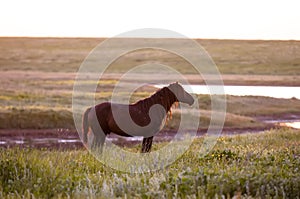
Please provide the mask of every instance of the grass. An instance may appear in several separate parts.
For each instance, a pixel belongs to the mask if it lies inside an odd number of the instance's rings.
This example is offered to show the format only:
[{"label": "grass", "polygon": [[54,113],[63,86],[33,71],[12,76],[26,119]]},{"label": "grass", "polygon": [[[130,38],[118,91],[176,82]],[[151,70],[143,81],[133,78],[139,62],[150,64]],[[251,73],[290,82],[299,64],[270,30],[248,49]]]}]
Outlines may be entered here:
[{"label": "grass", "polygon": [[[71,109],[72,105],[72,97],[71,93],[64,90],[66,84],[70,84],[70,81],[60,81],[58,87],[53,88],[49,91],[42,88],[37,89],[36,86],[29,83],[25,90],[5,90],[1,92],[0,101],[0,128],[25,128],[29,129],[52,128],[74,128]],[[246,96],[242,97],[232,96],[227,96],[227,112],[226,116],[225,127],[238,128],[243,128],[262,127],[265,125],[256,119],[260,117],[272,117],[287,116],[293,114],[298,115],[300,108],[300,100],[296,99],[280,99],[265,97]],[[209,124],[211,115],[211,100],[209,95],[199,95],[198,100],[201,118],[200,123],[201,128],[207,128]],[[112,80],[108,80],[106,90],[96,94],[97,101],[106,101],[110,99],[112,93],[108,90]],[[165,128],[173,129],[177,127],[180,120],[180,116],[178,111],[174,111],[173,118]],[[136,92],[129,101],[133,102],[151,95],[150,91],[142,91]],[[83,85],[91,83],[88,81],[83,81]],[[81,98],[83,99],[90,94],[86,94]],[[56,85],[53,81],[51,85]],[[122,96],[122,93],[117,94]],[[49,92],[53,90],[55,92]]]},{"label": "grass", "polygon": [[[74,150],[66,151],[41,149],[43,150],[23,148],[0,149],[0,198],[69,198],[152,198],[210,198],[219,197],[230,198],[234,196],[242,198],[300,198],[300,174],[299,170],[300,162],[300,131],[283,128],[269,131],[259,134],[250,134],[234,136],[226,136],[218,138],[218,142],[210,153],[202,157],[197,155],[204,139],[199,138],[195,140],[187,152],[173,164],[162,170],[150,173],[138,174],[123,173],[109,168],[99,162],[85,150]],[[154,150],[158,149],[160,145],[155,143]],[[130,150],[137,149],[139,145]]]},{"label": "grass", "polygon": [[[292,75],[296,76],[300,74],[299,70],[300,62],[300,41],[251,41],[229,40],[197,40],[197,42],[203,46],[214,60],[222,74],[276,75]],[[105,39],[79,38],[0,38],[0,70],[15,70],[34,71],[57,72],[76,72],[82,62],[91,50]],[[139,50],[123,56],[122,56],[111,65],[110,72],[122,72],[130,67],[145,63],[148,63],[154,60],[158,60],[162,63],[175,67],[181,72],[188,73],[193,73],[187,62],[177,56],[167,52],[159,50]]]},{"label": "grass", "polygon": [[246,96],[241,97],[233,96],[227,96],[227,111],[234,114],[248,116],[253,117],[258,116],[256,117],[267,116],[276,116],[283,115],[281,116],[292,114],[298,114],[300,109],[300,100],[296,99],[297,98],[287,99],[281,99],[268,97]]},{"label": "grass", "polygon": [[278,75],[297,75],[299,72],[299,59],[297,54],[299,53],[299,41],[255,41],[223,40],[211,40],[205,41],[199,41],[207,50],[211,55],[220,69],[221,73],[226,74],[249,74],[253,75],[257,74]]},{"label": "grass", "polygon": [[0,128],[3,129],[40,129],[61,128],[70,128],[74,129],[74,124],[72,114],[70,110],[60,109],[49,109],[43,108],[39,109],[39,107],[30,108],[22,109],[13,108],[5,111],[1,111],[0,116]]},{"label": "grass", "polygon": [[[54,93],[43,91],[39,92],[35,91],[31,92],[27,91],[3,91],[0,97],[0,128],[25,128],[29,129],[52,128],[74,128],[71,107],[71,94],[57,89]],[[294,99],[278,99],[265,97],[243,96],[245,97],[227,96],[227,109],[225,127],[238,128],[243,128],[262,127],[265,125],[256,119],[260,117],[276,117],[294,114],[299,114],[300,106],[300,100]],[[207,128],[209,124],[211,115],[211,100],[209,95],[199,95],[200,123],[201,128]],[[180,116],[178,112],[173,110],[173,118],[165,128],[174,129],[179,124]],[[98,101],[110,100],[111,95],[111,91],[104,91],[97,94],[96,97]],[[143,98],[149,96],[149,92],[141,91],[132,96],[131,101],[133,102]],[[122,92],[118,94],[122,97]],[[87,93],[82,99],[88,95]]]},{"label": "grass", "polygon": [[[84,59],[93,48],[104,39],[72,38],[0,38],[0,69],[3,76],[0,80],[1,87],[0,92],[0,128],[73,128],[71,109],[72,95],[75,73]],[[228,84],[240,84],[299,85],[299,56],[300,41],[248,41],[226,40],[197,40],[210,54],[218,66]],[[261,126],[260,122],[256,120],[257,117],[295,114],[299,114],[300,106],[300,101],[296,99],[285,100],[260,97],[241,97],[227,96],[228,110],[225,126],[230,127],[246,127]],[[151,63],[156,60],[167,65],[173,66],[183,73],[193,73],[185,60],[166,51],[145,49],[135,51],[125,55],[114,61],[108,71],[118,73],[114,74],[109,73],[107,77],[99,81],[87,75],[87,79],[79,80],[84,87],[97,83],[101,85],[98,89],[96,95],[97,100],[110,100],[112,89],[121,73],[130,67],[145,63]],[[200,95],[199,101],[202,118],[200,125],[206,128],[210,121],[210,96]],[[135,101],[150,95],[153,90],[146,89],[137,92],[130,100]],[[169,128],[175,128],[179,115],[170,123]],[[195,76],[189,76],[192,82],[198,80]],[[44,121],[39,118],[39,114],[43,115]],[[37,119],[39,126],[32,118]]]},{"label": "grass", "polygon": [[[84,149],[68,150],[20,148],[0,148],[0,198],[170,198],[300,198],[300,148],[300,130],[281,128],[262,133],[219,137],[216,145],[210,153],[204,156],[198,156],[204,138],[197,138],[186,152],[173,164],[160,171],[141,174],[124,173],[107,167],[99,162]],[[8,129],[13,128],[21,129],[30,128],[74,128],[71,110],[72,92],[75,74],[86,55],[104,39],[60,38],[0,38],[0,70],[3,77],[0,81],[0,128]],[[225,40],[197,40],[208,52],[216,63],[224,78],[225,84],[244,85],[299,85],[300,41],[247,41]],[[227,96],[227,110],[225,127],[238,128],[248,128],[264,126],[256,117],[269,117],[298,114],[300,109],[300,99],[278,99],[247,96],[243,97]],[[97,89],[96,100],[108,100],[111,96],[111,90],[116,82],[116,78],[130,67],[146,63],[151,63],[155,60],[174,67],[183,73],[192,74],[193,72],[186,61],[175,55],[164,51],[147,49],[135,51],[125,55],[114,61],[108,72],[115,72],[99,82],[102,86]],[[211,112],[210,97],[206,95],[199,95],[199,103],[201,116],[200,125],[204,128],[208,126]],[[141,89],[129,100],[134,101],[149,96],[152,90]],[[173,120],[169,121],[167,128],[175,128],[181,116],[174,111]],[[89,78],[80,81],[84,87],[98,82]],[[138,152],[141,144],[124,149],[127,151]],[[168,143],[155,143],[152,150],[157,150]],[[194,77],[188,76],[194,81],[199,80]],[[171,155],[174,151],[170,150],[166,152]],[[121,160],[116,159],[115,161],[122,164]],[[92,94],[86,93],[83,98]]]}]

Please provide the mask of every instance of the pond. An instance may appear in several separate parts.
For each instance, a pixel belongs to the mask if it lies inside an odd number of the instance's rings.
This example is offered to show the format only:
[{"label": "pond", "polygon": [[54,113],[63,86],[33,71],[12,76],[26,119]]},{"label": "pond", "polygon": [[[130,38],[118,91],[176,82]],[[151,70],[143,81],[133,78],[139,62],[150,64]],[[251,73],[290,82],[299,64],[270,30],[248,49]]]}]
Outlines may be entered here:
[{"label": "pond", "polygon": [[[236,86],[227,85],[223,86],[225,94],[227,95],[244,96],[260,96],[278,98],[282,98],[286,99],[295,98],[300,99],[300,87],[277,86]],[[223,94],[222,91],[222,86],[216,85],[207,86],[205,85],[183,85],[183,86],[188,92],[196,94]],[[156,85],[156,87],[161,88],[167,85]]]},{"label": "pond", "polygon": [[276,124],[280,126],[284,126],[293,128],[298,129],[300,129],[300,119],[295,119],[291,120],[268,120],[263,122],[274,124]]}]

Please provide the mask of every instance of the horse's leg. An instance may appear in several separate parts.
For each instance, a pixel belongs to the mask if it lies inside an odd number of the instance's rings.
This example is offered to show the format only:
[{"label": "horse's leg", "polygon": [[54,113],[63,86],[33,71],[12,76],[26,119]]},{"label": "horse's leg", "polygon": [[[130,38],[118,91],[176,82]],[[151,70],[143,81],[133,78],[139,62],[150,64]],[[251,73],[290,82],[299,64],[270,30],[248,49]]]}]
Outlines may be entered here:
[{"label": "horse's leg", "polygon": [[146,153],[150,152],[152,144],[153,139],[153,135],[152,137],[144,138],[143,137],[142,147],[142,151],[140,152],[145,153]]},{"label": "horse's leg", "polygon": [[94,136],[94,137],[91,148],[93,149],[91,150],[97,151],[101,154],[103,150],[103,147],[106,137],[105,133],[102,130],[98,131],[94,131],[97,130],[92,127],[91,129],[92,129]]},{"label": "horse's leg", "polygon": [[102,153],[104,144],[106,137],[103,133],[100,133],[95,135],[94,133],[94,137],[92,145],[92,150],[96,151],[100,153]]}]

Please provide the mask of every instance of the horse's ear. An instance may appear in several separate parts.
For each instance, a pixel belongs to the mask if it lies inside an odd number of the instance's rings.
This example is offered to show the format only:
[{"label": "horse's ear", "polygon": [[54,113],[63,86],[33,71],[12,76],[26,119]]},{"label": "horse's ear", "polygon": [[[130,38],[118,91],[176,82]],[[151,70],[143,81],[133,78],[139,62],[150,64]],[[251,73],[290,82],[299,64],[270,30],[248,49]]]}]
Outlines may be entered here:
[{"label": "horse's ear", "polygon": [[177,80],[176,83],[177,84],[179,84]]}]

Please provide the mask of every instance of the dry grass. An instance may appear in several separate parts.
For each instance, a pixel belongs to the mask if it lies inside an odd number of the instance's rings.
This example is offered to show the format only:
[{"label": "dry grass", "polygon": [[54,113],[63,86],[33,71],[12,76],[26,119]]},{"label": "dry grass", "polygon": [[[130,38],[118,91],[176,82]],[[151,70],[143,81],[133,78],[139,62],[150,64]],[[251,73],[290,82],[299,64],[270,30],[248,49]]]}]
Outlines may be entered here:
[{"label": "dry grass", "polygon": [[[300,64],[300,41],[251,41],[229,40],[197,40],[207,51],[211,56],[219,68],[222,74],[245,74],[288,75],[292,75],[296,76],[300,74],[299,68]],[[0,70],[23,70],[55,72],[76,72],[81,63],[91,50],[105,39],[61,38],[0,38]],[[119,69],[128,69],[128,67],[135,66],[152,60],[158,60],[163,63],[176,67],[182,72],[191,73],[192,71],[187,67],[188,63],[179,57],[167,52],[158,50],[139,50],[121,57],[112,64],[112,68],[117,65],[117,71],[110,69],[114,72],[120,72]]]},{"label": "dry grass", "polygon": [[228,40],[200,40],[199,43],[201,43],[206,49],[208,51],[219,67],[221,72],[227,74],[251,74],[284,75],[300,75],[299,65],[300,67],[300,41],[250,41]]},{"label": "dry grass", "polygon": [[[56,127],[72,126],[71,113],[71,104],[74,78],[81,63],[91,50],[104,39],[56,38],[0,38],[0,73],[1,77],[0,82],[1,86],[0,91],[0,108],[1,128],[34,128],[35,118],[39,121],[38,114],[42,114],[47,122],[38,122],[44,124],[35,128]],[[225,40],[197,40],[209,53],[217,64],[226,84],[251,85],[300,85],[300,72],[299,68],[300,62],[300,41],[247,41]],[[293,99],[288,100],[257,97],[235,97],[229,96],[227,100],[228,104],[228,112],[225,125],[231,127],[249,126],[262,125],[253,117],[268,116],[276,116],[286,114],[299,114],[300,106],[299,100]],[[183,73],[187,73],[186,77],[193,83],[205,83],[194,74],[188,62],[181,58],[165,51],[144,49],[132,52],[121,57],[111,64],[109,71],[114,73],[107,73],[105,77],[101,79],[100,86],[97,91],[97,100],[109,100],[113,86],[121,76],[122,72],[133,66],[146,63],[151,63],[155,60],[174,67]],[[208,126],[210,119],[210,96],[200,96],[199,101],[202,119],[201,126]],[[147,88],[138,91],[130,100],[135,101],[148,96],[153,92],[153,88]],[[82,85],[88,85],[97,83],[99,77],[92,78],[90,73],[86,79],[81,80]],[[23,121],[18,124],[10,122],[10,118],[19,118]],[[162,81],[166,81],[163,75],[156,74],[155,76]],[[60,115],[60,110],[66,110],[67,114]],[[56,118],[61,118],[62,122],[57,122]],[[169,128],[173,128],[171,122]],[[22,113],[22,117],[17,115]]]}]

